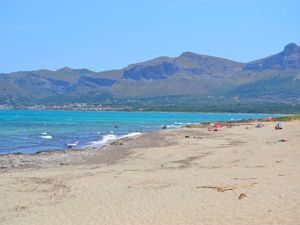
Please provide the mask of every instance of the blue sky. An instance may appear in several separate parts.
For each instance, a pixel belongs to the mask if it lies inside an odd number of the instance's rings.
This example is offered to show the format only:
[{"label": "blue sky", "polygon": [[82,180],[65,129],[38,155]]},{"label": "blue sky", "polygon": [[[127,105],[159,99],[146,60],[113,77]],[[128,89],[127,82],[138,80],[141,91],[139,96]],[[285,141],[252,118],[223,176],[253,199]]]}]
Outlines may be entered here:
[{"label": "blue sky", "polygon": [[160,56],[177,56],[186,50],[202,54],[218,56],[244,62],[260,58],[281,51],[286,44],[290,42],[300,43],[300,0],[243,0],[149,0],[145,1],[139,0],[23,0],[0,0],[0,72],[41,69],[43,68],[55,70],[64,66],[75,68],[87,68],[98,71],[121,68],[129,64],[146,60]]}]

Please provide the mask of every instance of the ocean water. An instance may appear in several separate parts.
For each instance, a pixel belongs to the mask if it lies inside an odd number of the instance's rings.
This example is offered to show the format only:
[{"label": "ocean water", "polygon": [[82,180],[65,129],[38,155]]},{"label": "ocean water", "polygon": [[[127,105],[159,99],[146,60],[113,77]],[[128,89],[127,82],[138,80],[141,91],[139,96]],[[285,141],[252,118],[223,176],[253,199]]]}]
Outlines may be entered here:
[{"label": "ocean water", "polygon": [[53,111],[23,110],[0,110],[0,154],[15,153],[19,152],[31,154],[43,150],[54,150],[67,149],[69,145],[76,149],[88,146],[100,146],[111,140],[126,136],[129,136],[160,129],[161,125],[166,125],[170,128],[176,128],[187,124],[211,121],[222,121],[261,118],[269,117],[269,114],[240,114],[218,113],[175,113],[153,112],[93,112],[71,111]]}]

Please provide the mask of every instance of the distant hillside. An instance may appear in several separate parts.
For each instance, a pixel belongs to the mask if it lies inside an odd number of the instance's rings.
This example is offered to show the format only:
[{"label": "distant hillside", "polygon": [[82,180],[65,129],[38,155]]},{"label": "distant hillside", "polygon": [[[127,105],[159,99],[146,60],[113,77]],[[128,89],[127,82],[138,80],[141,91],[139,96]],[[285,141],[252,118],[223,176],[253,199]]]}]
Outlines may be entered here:
[{"label": "distant hillside", "polygon": [[[255,107],[264,104],[271,105],[286,104],[287,108],[300,109],[300,47],[292,43],[286,46],[282,52],[265,58],[246,63],[241,63],[221,58],[186,52],[175,58],[161,57],[144,62],[130,65],[124,69],[110,71],[96,72],[85,69],[73,69],[65,67],[55,71],[44,70],[17,72],[6,74],[0,74],[0,105],[27,106],[37,104],[47,105],[76,103],[103,104],[134,109],[153,109],[163,107],[169,102],[174,107],[185,107],[181,110],[188,109],[184,103],[199,105],[198,110],[204,111],[214,105],[233,104],[237,109],[244,104]],[[224,105],[224,110],[211,108],[213,110],[226,111]],[[135,105],[131,102],[139,102]]]}]

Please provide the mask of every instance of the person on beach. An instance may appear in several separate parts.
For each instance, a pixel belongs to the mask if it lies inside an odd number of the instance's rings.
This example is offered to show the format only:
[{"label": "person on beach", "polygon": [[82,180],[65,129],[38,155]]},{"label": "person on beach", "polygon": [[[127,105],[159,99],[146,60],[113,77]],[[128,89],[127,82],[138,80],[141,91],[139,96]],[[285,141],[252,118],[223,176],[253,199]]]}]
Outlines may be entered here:
[{"label": "person on beach", "polygon": [[283,129],[283,123],[277,123],[275,126],[275,130]]}]

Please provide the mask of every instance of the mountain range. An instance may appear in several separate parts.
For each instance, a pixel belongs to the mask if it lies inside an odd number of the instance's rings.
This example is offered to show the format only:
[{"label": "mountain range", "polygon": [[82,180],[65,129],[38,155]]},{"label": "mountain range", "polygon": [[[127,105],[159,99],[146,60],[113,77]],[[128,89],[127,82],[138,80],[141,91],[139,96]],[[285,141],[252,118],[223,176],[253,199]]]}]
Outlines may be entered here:
[{"label": "mountain range", "polygon": [[118,107],[130,110],[165,110],[169,109],[201,111],[265,111],[269,112],[278,111],[285,111],[279,109],[290,109],[288,111],[300,111],[300,47],[293,42],[284,47],[282,52],[257,60],[246,63],[242,63],[222,58],[198,54],[191,52],[185,52],[177,57],[160,57],[147,61],[130,65],[122,69],[100,72],[95,72],[88,69],[73,69],[66,67],[54,71],[48,70],[24,71],[0,74],[0,104],[16,107],[25,107],[35,105],[62,105],[80,103]]}]

